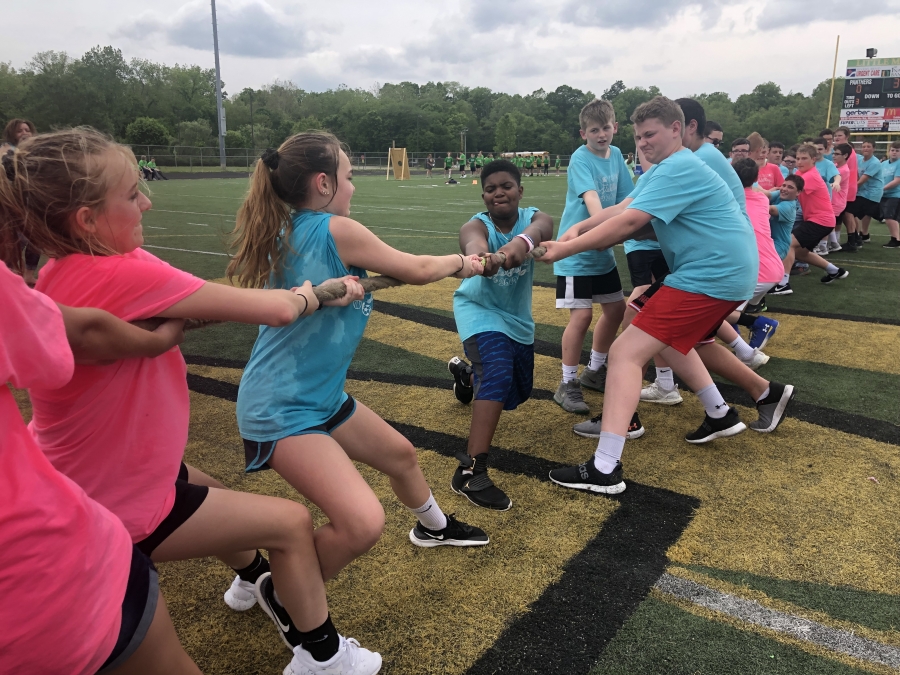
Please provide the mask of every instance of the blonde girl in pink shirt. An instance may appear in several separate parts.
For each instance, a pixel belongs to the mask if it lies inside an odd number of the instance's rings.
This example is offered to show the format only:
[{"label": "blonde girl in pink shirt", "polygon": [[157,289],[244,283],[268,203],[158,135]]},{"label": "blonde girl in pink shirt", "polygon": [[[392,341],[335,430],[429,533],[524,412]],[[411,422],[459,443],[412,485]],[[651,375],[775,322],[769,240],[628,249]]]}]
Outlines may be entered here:
[{"label": "blonde girl in pink shirt", "polygon": [[[184,360],[177,347],[155,358],[134,358],[101,365],[76,365],[71,380],[60,388],[30,387],[34,415],[30,430],[53,465],[121,519],[137,548],[156,562],[217,555],[244,576],[255,579],[255,592],[275,596],[279,623],[287,627],[281,637],[295,654],[285,673],[328,672],[369,675],[379,671],[382,657],[339,635],[331,623],[308,510],[291,501],[231,491],[181,461],[187,438],[189,403]],[[205,282],[170,266],[142,250],[141,216],[152,204],[139,189],[138,170],[131,151],[92,129],[80,128],[33,137],[21,145],[3,163],[5,179],[0,181],[0,220],[25,235],[51,258],[41,275],[39,290],[60,304],[103,309],[128,322],[155,317],[190,318],[286,325],[317,310],[319,305],[309,282],[290,290],[239,289]],[[349,289],[341,305],[363,298],[362,287],[351,277],[344,279]],[[272,571],[259,572],[269,566],[256,549],[269,549]]]}]

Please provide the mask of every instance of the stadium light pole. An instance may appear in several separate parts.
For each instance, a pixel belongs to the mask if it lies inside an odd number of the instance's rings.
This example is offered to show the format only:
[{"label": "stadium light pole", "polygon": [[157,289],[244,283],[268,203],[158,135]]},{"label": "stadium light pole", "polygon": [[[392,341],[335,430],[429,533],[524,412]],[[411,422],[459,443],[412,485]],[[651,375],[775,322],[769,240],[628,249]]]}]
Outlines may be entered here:
[{"label": "stadium light pole", "polygon": [[215,0],[211,0],[212,25],[213,31],[215,66],[217,110],[219,150],[220,160],[220,168],[225,169],[226,167],[224,137],[225,132],[224,125],[224,114],[222,96],[220,66],[217,31],[216,7]]}]

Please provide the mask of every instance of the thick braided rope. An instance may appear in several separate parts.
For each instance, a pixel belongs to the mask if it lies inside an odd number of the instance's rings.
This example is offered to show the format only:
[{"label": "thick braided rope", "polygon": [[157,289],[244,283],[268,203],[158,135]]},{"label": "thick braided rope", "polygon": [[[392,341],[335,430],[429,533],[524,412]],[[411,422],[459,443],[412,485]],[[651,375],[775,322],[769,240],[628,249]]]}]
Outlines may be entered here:
[{"label": "thick braided rope", "polygon": [[[319,286],[314,289],[314,293],[320,304],[342,298],[348,292],[343,281]],[[406,283],[389,276],[376,276],[369,278],[364,278],[359,281],[366,293],[372,292],[388,288],[402,286]],[[184,326],[184,330],[193,330],[223,322],[211,320],[187,319]],[[148,330],[153,330],[165,320],[156,317],[151,319],[132,322],[137,325]],[[539,259],[546,251],[545,247],[537,246],[525,258]],[[490,254],[497,259],[501,265],[506,262],[506,255],[500,252]]]}]

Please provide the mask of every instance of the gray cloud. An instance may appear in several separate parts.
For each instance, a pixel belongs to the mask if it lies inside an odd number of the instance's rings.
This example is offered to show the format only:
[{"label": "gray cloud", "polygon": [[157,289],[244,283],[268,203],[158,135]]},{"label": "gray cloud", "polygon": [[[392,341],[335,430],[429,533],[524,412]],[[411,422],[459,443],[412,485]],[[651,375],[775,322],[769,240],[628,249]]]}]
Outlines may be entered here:
[{"label": "gray cloud", "polygon": [[740,4],[740,0],[633,0],[629,2],[607,3],[596,2],[586,3],[581,0],[567,0],[560,11],[559,20],[566,23],[590,28],[612,28],[634,30],[658,27],[690,10],[700,9],[703,27],[710,27],[719,21],[723,7]]},{"label": "gray cloud", "polygon": [[894,14],[900,10],[900,0],[869,0],[852,4],[852,10],[847,3],[839,0],[820,0],[812,6],[807,0],[778,0],[768,2],[761,13],[757,23],[758,28],[762,30],[770,30],[797,25],[806,25],[817,19],[821,20],[830,18],[843,22],[854,21],[879,15]]},{"label": "gray cloud", "polygon": [[[219,47],[222,54],[261,58],[279,58],[302,55],[316,49],[320,45],[299,16],[286,14],[273,8],[264,0],[227,0],[217,3],[217,15]],[[185,5],[168,19],[153,13],[141,15],[135,22],[120,29],[119,34],[137,40],[162,37],[167,44],[208,51],[212,45],[211,13],[209,3],[196,0]]]}]

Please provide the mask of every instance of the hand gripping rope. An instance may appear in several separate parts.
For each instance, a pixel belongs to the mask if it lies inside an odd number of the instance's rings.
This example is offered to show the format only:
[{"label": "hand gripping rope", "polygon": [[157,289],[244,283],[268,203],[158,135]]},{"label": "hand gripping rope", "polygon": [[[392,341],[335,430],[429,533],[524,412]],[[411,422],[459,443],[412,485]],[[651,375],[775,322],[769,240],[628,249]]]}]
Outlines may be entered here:
[{"label": "hand gripping rope", "polygon": [[[342,298],[347,292],[344,282],[335,282],[314,287],[314,294],[321,304]],[[406,283],[389,276],[375,276],[375,277],[359,279],[359,283],[367,293],[393,287],[403,286]],[[184,329],[189,331],[224,322],[215,320],[185,319]],[[147,330],[154,330],[167,319],[155,317],[150,319],[133,321],[133,324]],[[536,246],[525,258],[539,259],[547,250],[541,246]],[[506,262],[507,256],[501,252],[489,254],[498,260],[501,265]]]}]

